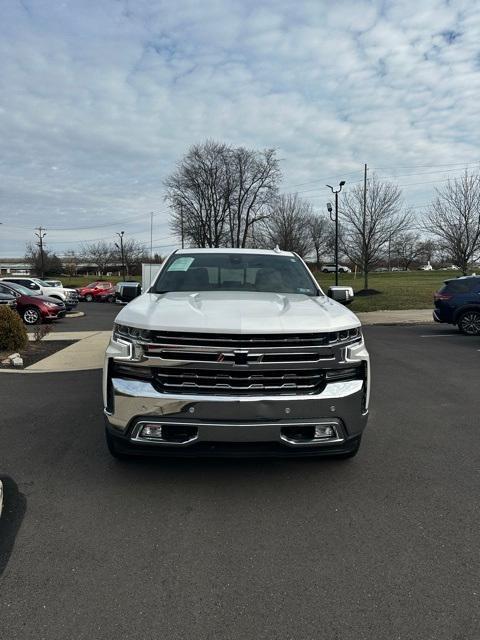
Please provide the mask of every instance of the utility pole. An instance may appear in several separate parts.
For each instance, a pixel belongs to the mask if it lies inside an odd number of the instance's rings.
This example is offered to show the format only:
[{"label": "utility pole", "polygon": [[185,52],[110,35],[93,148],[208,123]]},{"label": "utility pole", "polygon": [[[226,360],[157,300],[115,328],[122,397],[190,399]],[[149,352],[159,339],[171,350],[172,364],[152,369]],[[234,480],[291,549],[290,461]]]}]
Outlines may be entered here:
[{"label": "utility pole", "polygon": [[184,247],[184,220],[183,209],[183,205],[181,202],[180,206],[180,210],[181,230],[181,244],[182,250]]},{"label": "utility pole", "polygon": [[41,272],[40,276],[43,280],[44,276],[44,260],[43,239],[46,234],[46,230],[44,229],[40,226],[41,227],[38,227],[35,234],[38,238],[37,246],[39,247],[40,251],[41,268]]},{"label": "utility pole", "polygon": [[392,235],[390,232],[388,240],[388,270],[390,273],[391,267],[391,245]]},{"label": "utility pole", "polygon": [[[335,285],[338,286],[338,275],[339,271],[338,258],[339,232],[338,207],[338,195],[341,191],[344,185],[345,185],[345,181],[340,181],[338,190],[334,190],[332,186],[327,185],[335,195]],[[331,210],[331,205],[326,204],[330,214]]]},{"label": "utility pole", "polygon": [[153,212],[151,212],[150,215],[150,257],[149,278],[149,286],[151,286],[152,282],[152,273],[153,251]]},{"label": "utility pole", "polygon": [[367,243],[366,242],[366,222],[367,200],[367,165],[365,162],[364,167],[364,179],[363,202],[363,213],[362,236],[362,252],[363,262],[364,284],[364,288],[368,289],[367,259],[366,254]]},{"label": "utility pole", "polygon": [[122,281],[125,281],[125,267],[124,252],[123,239],[124,235],[124,231],[119,232],[115,234],[118,235],[120,239],[120,246],[116,243],[115,243],[118,249],[119,247],[121,252],[122,268]]}]

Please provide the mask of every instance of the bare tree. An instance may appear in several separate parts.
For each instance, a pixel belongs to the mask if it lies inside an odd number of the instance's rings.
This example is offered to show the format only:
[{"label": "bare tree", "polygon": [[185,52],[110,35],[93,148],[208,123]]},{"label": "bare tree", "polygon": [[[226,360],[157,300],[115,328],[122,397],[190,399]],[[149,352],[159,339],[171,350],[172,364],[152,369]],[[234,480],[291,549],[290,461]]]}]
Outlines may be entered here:
[{"label": "bare tree", "polygon": [[63,266],[65,273],[69,276],[73,277],[77,275],[77,271],[79,262],[80,262],[80,258],[74,250],[69,250],[64,253],[63,260]]},{"label": "bare tree", "polygon": [[357,185],[350,191],[346,191],[341,201],[340,214],[343,224],[341,240],[343,253],[355,264],[361,266],[364,276],[364,289],[368,290],[368,277],[370,270],[381,261],[389,242],[393,242],[398,235],[408,229],[412,222],[411,213],[403,209],[400,189],[392,183],[380,181],[374,174],[367,184],[366,211],[364,215],[364,185]]},{"label": "bare tree", "polygon": [[431,239],[427,239],[419,241],[419,250],[418,259],[424,264],[431,263],[436,257],[438,253],[438,248],[435,242]]},{"label": "bare tree", "polygon": [[260,243],[264,246],[272,248],[277,245],[283,250],[295,252],[304,257],[311,253],[314,247],[312,237],[310,224],[313,214],[311,204],[302,199],[296,194],[283,194],[278,196],[272,206],[271,214],[259,224],[258,233]]},{"label": "bare tree", "polygon": [[[141,243],[134,239],[129,238],[123,241],[123,256],[127,275],[131,275],[140,270],[140,266],[142,262],[150,262],[150,256],[143,243]],[[121,251],[117,248],[115,255],[115,262],[121,262],[122,258],[121,255]]]},{"label": "bare tree", "polygon": [[62,271],[62,262],[58,256],[44,247],[42,247],[43,257],[37,244],[29,242],[26,245],[25,261],[29,264],[33,272],[38,276],[42,277],[50,275],[59,275]]},{"label": "bare tree", "polygon": [[437,189],[435,198],[426,217],[425,227],[427,231],[437,238],[440,246],[455,264],[466,274],[469,262],[476,259],[480,252],[480,175],[466,172],[463,176],[448,182],[444,189]]},{"label": "bare tree", "polygon": [[312,246],[315,256],[316,264],[319,269],[323,256],[330,251],[331,247],[332,232],[328,219],[324,216],[319,216],[312,213],[308,221],[308,231],[310,235]]},{"label": "bare tree", "polygon": [[93,243],[89,243],[82,246],[80,253],[82,260],[92,265],[97,267],[98,271],[103,274],[115,260],[115,254],[114,247],[112,244],[105,241],[100,241]]},{"label": "bare tree", "polygon": [[218,247],[223,245],[227,237],[226,226],[230,194],[226,168],[228,164],[229,149],[225,144],[208,141],[201,145],[194,145],[178,165],[176,170],[165,182],[167,189],[166,199],[172,207],[171,226],[174,232],[189,244],[200,247]]},{"label": "bare tree", "polygon": [[241,147],[230,149],[228,156],[227,178],[229,198],[227,207],[228,211],[228,224],[230,247],[246,247],[252,226],[268,217],[271,205],[278,191],[278,183],[280,176],[279,164],[277,159],[275,150],[270,149],[260,152]]},{"label": "bare tree", "polygon": [[192,146],[175,171],[166,181],[167,193],[166,198],[172,207],[171,224],[173,231],[189,245],[204,247],[215,247],[224,246],[245,247],[251,238],[253,225],[268,216],[270,204],[277,192],[277,184],[280,174],[274,150],[257,151],[231,147],[222,143],[208,141],[203,144]]},{"label": "bare tree", "polygon": [[404,232],[398,234],[391,247],[391,255],[402,269],[407,270],[417,261],[422,254],[423,250],[423,246],[418,233],[412,232]]}]

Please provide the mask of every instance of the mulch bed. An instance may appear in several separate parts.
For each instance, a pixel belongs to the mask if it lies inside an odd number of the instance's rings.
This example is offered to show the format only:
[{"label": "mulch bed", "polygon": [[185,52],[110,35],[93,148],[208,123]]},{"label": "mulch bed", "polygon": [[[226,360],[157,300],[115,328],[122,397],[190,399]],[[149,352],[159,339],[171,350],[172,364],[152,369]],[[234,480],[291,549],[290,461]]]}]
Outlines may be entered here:
[{"label": "mulch bed", "polygon": [[[25,368],[67,347],[76,341],[63,341],[48,340],[50,341],[30,342],[25,349],[18,351],[23,359]],[[5,369],[18,369],[10,365],[5,365],[1,364],[1,360],[6,358],[14,352],[10,351],[1,353],[0,354],[0,368]]]},{"label": "mulch bed", "polygon": [[379,291],[375,289],[363,289],[355,292],[355,296],[360,297],[364,297],[381,294],[381,291]]}]

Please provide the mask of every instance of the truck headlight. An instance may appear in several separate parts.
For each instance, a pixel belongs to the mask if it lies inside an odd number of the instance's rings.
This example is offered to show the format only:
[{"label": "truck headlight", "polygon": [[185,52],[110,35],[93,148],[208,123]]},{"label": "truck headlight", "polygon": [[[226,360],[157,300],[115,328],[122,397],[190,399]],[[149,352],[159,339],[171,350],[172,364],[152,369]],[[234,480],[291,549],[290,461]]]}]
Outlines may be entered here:
[{"label": "truck headlight", "polygon": [[[116,344],[121,353],[118,355],[112,353],[113,357],[120,359],[138,361],[142,360],[144,353],[143,346],[151,340],[152,335],[151,331],[119,324],[114,324],[111,346]],[[114,345],[112,352],[116,350]],[[128,348],[128,353],[126,352]],[[107,354],[109,354],[107,349]]]},{"label": "truck headlight", "polygon": [[132,340],[130,341],[147,342],[152,339],[152,332],[148,330],[142,329],[136,327],[132,327],[115,323],[113,329],[113,338],[122,338]]},{"label": "truck headlight", "polygon": [[356,327],[344,330],[336,332],[330,334],[330,343],[335,344],[341,343],[346,345],[350,344],[361,343],[363,338],[361,327]]}]

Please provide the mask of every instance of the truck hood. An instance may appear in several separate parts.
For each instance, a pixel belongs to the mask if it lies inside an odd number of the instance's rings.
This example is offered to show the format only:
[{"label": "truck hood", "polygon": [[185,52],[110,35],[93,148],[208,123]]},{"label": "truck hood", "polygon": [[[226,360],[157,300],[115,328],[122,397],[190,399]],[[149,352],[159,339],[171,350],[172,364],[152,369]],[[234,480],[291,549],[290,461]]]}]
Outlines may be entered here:
[{"label": "truck hood", "polygon": [[215,291],[194,293],[180,292],[171,292],[163,294],[146,293],[136,298],[120,311],[116,319],[117,323],[144,329],[184,332],[225,333],[239,334],[246,333],[263,333],[326,332],[347,329],[360,326],[360,322],[356,316],[344,306],[325,296],[312,297],[299,294],[284,294],[257,292],[235,292]]}]

